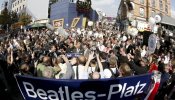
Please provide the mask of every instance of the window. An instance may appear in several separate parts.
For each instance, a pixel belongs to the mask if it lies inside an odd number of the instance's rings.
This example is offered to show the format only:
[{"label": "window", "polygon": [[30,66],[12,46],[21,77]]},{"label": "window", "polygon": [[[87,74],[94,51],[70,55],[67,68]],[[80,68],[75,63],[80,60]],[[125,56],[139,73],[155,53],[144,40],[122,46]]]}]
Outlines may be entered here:
[{"label": "window", "polygon": [[18,7],[16,11],[18,12]]},{"label": "window", "polygon": [[144,0],[140,0],[140,3],[143,4],[144,4]]},{"label": "window", "polygon": [[151,0],[151,6],[154,7],[155,7],[155,0]]},{"label": "window", "polygon": [[19,0],[18,3],[19,5]]},{"label": "window", "polygon": [[23,4],[23,10],[25,6]]},{"label": "window", "polygon": [[144,8],[140,8],[139,12],[141,17],[144,17],[145,15],[145,13]]},{"label": "window", "polygon": [[160,10],[163,10],[163,1],[161,0],[159,0],[159,6]]},{"label": "window", "polygon": [[165,8],[165,12],[168,13],[168,5],[166,5]]}]

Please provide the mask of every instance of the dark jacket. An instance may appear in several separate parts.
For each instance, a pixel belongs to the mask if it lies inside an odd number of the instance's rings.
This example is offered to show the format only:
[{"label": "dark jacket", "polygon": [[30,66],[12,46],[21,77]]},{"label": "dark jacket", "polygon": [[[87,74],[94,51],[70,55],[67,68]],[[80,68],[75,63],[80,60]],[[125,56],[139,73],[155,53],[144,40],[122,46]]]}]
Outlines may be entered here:
[{"label": "dark jacket", "polygon": [[140,66],[136,65],[133,61],[131,61],[128,63],[129,65],[136,75],[139,75],[148,73],[148,67],[146,66]]}]

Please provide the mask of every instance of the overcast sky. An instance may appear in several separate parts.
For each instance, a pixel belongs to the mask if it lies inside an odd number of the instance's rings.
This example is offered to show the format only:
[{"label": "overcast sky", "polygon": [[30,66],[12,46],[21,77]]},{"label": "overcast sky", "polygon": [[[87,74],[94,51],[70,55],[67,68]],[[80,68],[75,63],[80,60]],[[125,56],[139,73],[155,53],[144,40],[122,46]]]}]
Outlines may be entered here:
[{"label": "overcast sky", "polygon": [[0,0],[0,9],[1,11],[2,2],[5,0]]},{"label": "overcast sky", "polygon": [[[118,6],[121,0],[92,0],[92,7],[96,9],[100,10],[106,13],[108,17],[109,16],[115,17],[117,14]],[[171,0],[171,2],[172,6],[171,4],[172,11],[171,15],[175,18],[175,0]],[[0,0],[0,8],[1,10],[2,3],[4,0]]]},{"label": "overcast sky", "polygon": [[174,17],[175,19],[175,0],[171,0],[172,14],[171,12],[172,17]]},{"label": "overcast sky", "polygon": [[105,12],[107,16],[114,17],[116,17],[119,5],[121,0],[92,0],[92,7],[95,9]]},{"label": "overcast sky", "polygon": [[[108,17],[109,16],[116,17],[119,4],[121,0],[92,0],[92,7],[96,9],[100,10],[106,13]],[[1,9],[2,2],[5,0],[0,0],[0,7]]]}]

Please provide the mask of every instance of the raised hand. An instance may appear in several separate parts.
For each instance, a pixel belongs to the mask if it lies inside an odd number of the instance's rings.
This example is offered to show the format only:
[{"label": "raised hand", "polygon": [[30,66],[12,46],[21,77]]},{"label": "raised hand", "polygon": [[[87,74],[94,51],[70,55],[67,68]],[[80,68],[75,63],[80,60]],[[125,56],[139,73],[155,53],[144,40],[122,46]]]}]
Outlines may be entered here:
[{"label": "raised hand", "polygon": [[88,60],[90,60],[94,59],[94,51],[90,53],[89,56]]},{"label": "raised hand", "polygon": [[99,57],[99,54],[97,53],[95,53],[95,54],[98,60]]}]

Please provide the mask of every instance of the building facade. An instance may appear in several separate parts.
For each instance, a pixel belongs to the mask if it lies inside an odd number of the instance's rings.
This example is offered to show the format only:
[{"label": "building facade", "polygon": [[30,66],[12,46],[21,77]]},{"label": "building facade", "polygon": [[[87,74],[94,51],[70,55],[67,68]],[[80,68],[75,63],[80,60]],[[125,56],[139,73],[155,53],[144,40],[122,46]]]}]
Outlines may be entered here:
[{"label": "building facade", "polygon": [[[59,1],[51,5],[50,21],[52,25],[56,28],[60,27],[67,28],[72,27],[83,28],[85,27],[87,23],[86,23],[88,19],[87,20],[87,16],[85,16],[85,14],[77,12],[75,0],[57,0]],[[88,14],[89,18],[89,20],[94,21],[94,22],[98,20],[98,15],[96,11],[92,9],[91,10]],[[59,26],[58,24],[59,22]]]},{"label": "building facade", "polygon": [[16,0],[7,0],[8,4],[7,7],[10,12],[12,9],[12,3]]},{"label": "building facade", "polygon": [[171,7],[170,0],[131,0],[132,3],[133,1],[134,7],[133,13],[134,17],[139,18],[143,18],[148,20],[149,17],[153,17],[157,14],[165,15],[167,16],[171,16]]},{"label": "building facade", "polygon": [[[122,0],[120,4],[118,15],[120,19],[121,20],[125,20],[125,23],[128,16],[128,6],[132,6],[133,9],[130,12],[129,10],[129,15],[131,18],[131,20],[136,20],[137,24],[137,26],[136,24],[137,29],[142,30],[144,30],[146,26],[147,28],[148,26],[148,21],[150,17],[155,17],[155,15],[160,15],[162,18],[162,23],[171,24],[171,25],[174,24],[170,22],[166,22],[170,19],[171,19],[171,0]],[[127,1],[129,1],[131,5],[127,5]]]},{"label": "building facade", "polygon": [[31,16],[32,16],[32,20],[35,20],[33,21],[37,20],[48,19],[48,12],[49,4],[49,0],[14,0],[12,4],[12,8],[11,6],[12,11],[19,13],[25,12]]},{"label": "building facade", "polygon": [[23,11],[23,9],[24,11],[27,4],[27,0],[16,0],[14,1],[13,1],[12,5],[12,9],[11,7],[12,11],[19,13]]}]

